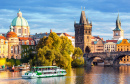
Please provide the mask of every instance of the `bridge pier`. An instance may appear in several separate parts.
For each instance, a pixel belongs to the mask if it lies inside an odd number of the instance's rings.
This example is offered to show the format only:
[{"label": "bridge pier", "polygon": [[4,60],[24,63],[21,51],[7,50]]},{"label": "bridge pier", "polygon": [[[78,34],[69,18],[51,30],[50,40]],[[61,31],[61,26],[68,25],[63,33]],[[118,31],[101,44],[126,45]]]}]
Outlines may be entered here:
[{"label": "bridge pier", "polygon": [[105,58],[104,62],[104,66],[110,67],[113,66],[113,60],[106,60]]},{"label": "bridge pier", "polygon": [[87,59],[89,58],[84,58],[85,62],[85,66],[91,66],[91,60]]}]

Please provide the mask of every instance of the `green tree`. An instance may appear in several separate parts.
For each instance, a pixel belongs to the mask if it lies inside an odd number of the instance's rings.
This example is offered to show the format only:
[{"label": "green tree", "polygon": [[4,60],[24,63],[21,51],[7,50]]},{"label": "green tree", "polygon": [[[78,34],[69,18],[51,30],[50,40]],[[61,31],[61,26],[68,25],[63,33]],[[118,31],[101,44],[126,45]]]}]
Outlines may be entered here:
[{"label": "green tree", "polygon": [[68,38],[69,37],[63,36],[64,37],[59,37],[56,33],[52,32],[48,37],[44,37],[41,39],[40,40],[36,48],[37,48],[37,53],[38,51],[37,55],[37,59],[38,65],[45,66],[49,66],[53,65],[54,61],[55,62],[57,66],[63,67],[66,68],[71,66],[71,64],[72,58],[70,56],[72,53],[74,49],[72,45],[71,39],[70,41]]},{"label": "green tree", "polygon": [[16,66],[21,64],[20,60],[18,59],[17,58],[15,64]]},{"label": "green tree", "polygon": [[72,58],[73,58],[72,65],[74,67],[79,67],[84,65],[84,61],[83,54],[82,50],[78,47],[77,49],[75,46],[74,52]]}]

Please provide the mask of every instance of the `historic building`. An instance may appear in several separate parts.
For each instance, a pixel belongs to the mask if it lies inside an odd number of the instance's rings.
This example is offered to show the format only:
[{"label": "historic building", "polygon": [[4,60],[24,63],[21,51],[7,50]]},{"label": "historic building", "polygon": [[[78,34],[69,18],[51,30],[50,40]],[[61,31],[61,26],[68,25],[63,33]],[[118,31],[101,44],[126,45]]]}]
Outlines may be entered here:
[{"label": "historic building", "polygon": [[16,33],[18,37],[24,37],[22,36],[27,37],[29,37],[30,33],[30,28],[26,19],[22,17],[22,12],[19,10],[18,14],[17,12],[17,17],[12,20],[11,25],[13,28],[13,32],[15,32]]},{"label": "historic building", "polygon": [[8,41],[8,58],[10,59],[11,58],[20,59],[21,58],[19,50],[20,50],[19,47],[19,40],[16,33],[14,32],[12,31],[14,30],[9,30],[11,31],[7,33],[6,37]]},{"label": "historic building", "polygon": [[[130,40],[126,39],[122,39],[124,40],[119,40],[117,43],[117,51],[120,52],[126,51],[130,51]],[[130,56],[127,56],[123,57],[120,61],[120,63],[127,63],[125,62],[130,63]]]},{"label": "historic building", "polygon": [[100,39],[97,41],[93,41],[91,45],[91,53],[100,52],[104,52],[104,41]]},{"label": "historic building", "polygon": [[124,30],[121,29],[121,20],[119,18],[119,13],[116,21],[116,27],[113,31],[113,40],[122,40],[124,37]]},{"label": "historic building", "polygon": [[8,41],[4,36],[0,35],[0,58],[7,58],[8,56]]},{"label": "historic building", "polygon": [[79,23],[74,22],[76,23],[74,23],[75,31],[75,47],[77,47],[81,48],[84,53],[85,51],[85,50],[87,46],[91,49],[91,38],[92,34],[91,36],[92,27],[92,23],[89,23],[88,18],[86,20],[85,11],[81,11],[81,14]]},{"label": "historic building", "polygon": [[31,47],[31,48],[28,49],[30,49],[33,47],[32,46],[35,46],[35,42],[32,38],[28,37],[30,36],[30,31],[29,26],[27,20],[25,20],[22,16],[22,14],[20,10],[19,11],[17,14],[17,17],[13,19],[13,20],[11,23],[10,30],[11,31],[7,32],[8,33],[3,35],[5,35],[5,37],[1,35],[0,36],[0,58],[7,58],[11,59],[12,58],[17,59],[21,59],[21,55],[23,51],[25,51],[22,46],[27,45],[28,47],[31,46]]},{"label": "historic building", "polygon": [[116,52],[116,46],[117,40],[106,40],[106,42],[104,44],[104,52]]}]

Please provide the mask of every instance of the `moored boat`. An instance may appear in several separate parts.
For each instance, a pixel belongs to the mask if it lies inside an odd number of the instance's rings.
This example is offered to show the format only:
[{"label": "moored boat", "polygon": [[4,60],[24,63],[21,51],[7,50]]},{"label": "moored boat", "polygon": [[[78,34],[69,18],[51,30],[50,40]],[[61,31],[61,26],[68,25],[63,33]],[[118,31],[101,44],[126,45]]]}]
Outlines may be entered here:
[{"label": "moored boat", "polygon": [[32,71],[30,72],[26,72],[23,76],[22,74],[22,78],[36,78],[49,77],[62,76],[66,75],[66,70],[62,69],[58,68],[60,67],[54,66],[39,66],[37,67],[32,67]]}]

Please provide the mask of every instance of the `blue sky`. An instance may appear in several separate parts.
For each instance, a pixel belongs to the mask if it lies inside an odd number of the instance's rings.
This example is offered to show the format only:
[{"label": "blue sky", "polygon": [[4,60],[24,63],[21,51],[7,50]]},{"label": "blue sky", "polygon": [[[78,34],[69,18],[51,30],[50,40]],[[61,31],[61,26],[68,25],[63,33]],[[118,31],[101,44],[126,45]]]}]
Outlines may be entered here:
[{"label": "blue sky", "polygon": [[119,10],[119,13],[122,25],[122,28],[124,31],[125,38],[130,38],[130,4],[129,6],[130,2],[129,0],[21,0],[0,0],[0,33],[7,33],[5,32],[9,31],[9,26],[10,26],[13,19],[17,16],[17,12],[19,11],[19,7],[23,15],[23,17],[28,21],[30,28],[31,35],[32,34],[43,32],[41,33],[49,32],[51,28],[53,30],[51,31],[64,33],[65,32],[71,34],[69,35],[74,35],[74,20],[76,20],[76,22],[79,22],[81,11],[81,5],[83,9],[85,7],[86,16],[88,16],[89,21],[92,21],[92,26],[93,24],[92,31],[92,35],[94,36],[98,36],[102,37],[106,40],[108,39],[112,39],[113,33],[113,31],[112,31],[115,27],[116,17],[117,19],[118,12]]}]

